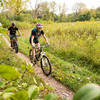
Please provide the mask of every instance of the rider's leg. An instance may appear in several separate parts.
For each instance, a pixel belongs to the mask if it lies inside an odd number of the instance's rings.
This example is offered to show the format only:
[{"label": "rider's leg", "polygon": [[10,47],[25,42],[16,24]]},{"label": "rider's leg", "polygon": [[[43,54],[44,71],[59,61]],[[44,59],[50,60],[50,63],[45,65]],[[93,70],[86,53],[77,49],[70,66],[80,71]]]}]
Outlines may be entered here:
[{"label": "rider's leg", "polygon": [[39,55],[40,49],[40,43],[38,43],[37,42],[36,47],[38,47],[37,52]]},{"label": "rider's leg", "polygon": [[13,47],[13,43],[12,38],[13,40],[12,35],[10,35],[10,39],[11,47]]},{"label": "rider's leg", "polygon": [[18,41],[18,38],[16,36],[16,41]]},{"label": "rider's leg", "polygon": [[34,61],[35,59],[35,43],[33,43],[32,50],[33,56]]},{"label": "rider's leg", "polygon": [[18,39],[16,33],[14,36],[16,40],[17,43],[18,41]]},{"label": "rider's leg", "polygon": [[11,44],[11,47],[13,47],[13,42],[14,41],[10,40]]}]

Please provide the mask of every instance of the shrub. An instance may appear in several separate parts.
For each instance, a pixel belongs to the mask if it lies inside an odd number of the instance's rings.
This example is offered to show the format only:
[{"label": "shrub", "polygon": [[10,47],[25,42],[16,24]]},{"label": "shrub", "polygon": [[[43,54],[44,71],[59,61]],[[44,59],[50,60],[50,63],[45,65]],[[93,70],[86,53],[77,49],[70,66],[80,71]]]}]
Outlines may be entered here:
[{"label": "shrub", "polygon": [[80,89],[79,89],[75,95],[73,100],[100,100],[99,96],[100,98],[100,87],[94,84],[89,84],[85,86],[84,86]]},{"label": "shrub", "polygon": [[22,21],[20,22],[24,21],[24,17],[22,16],[17,16],[17,14],[14,18],[14,20],[18,21]]},{"label": "shrub", "polygon": [[48,24],[53,23],[51,20],[45,21],[38,18],[39,19],[33,19],[32,23],[36,24],[37,23]]},{"label": "shrub", "polygon": [[91,17],[90,21],[95,21],[94,17]]},{"label": "shrub", "polygon": [[28,29],[32,27],[32,24],[30,24],[26,22],[24,22],[14,21],[17,27],[21,29]]},{"label": "shrub", "polygon": [[0,65],[0,70],[1,68],[0,72],[0,76],[5,79],[10,80],[14,80],[18,78],[19,78],[20,74],[18,70],[13,67],[6,65]]},{"label": "shrub", "polygon": [[10,20],[7,19],[4,15],[0,14],[0,22],[4,28],[7,28],[10,24]]}]

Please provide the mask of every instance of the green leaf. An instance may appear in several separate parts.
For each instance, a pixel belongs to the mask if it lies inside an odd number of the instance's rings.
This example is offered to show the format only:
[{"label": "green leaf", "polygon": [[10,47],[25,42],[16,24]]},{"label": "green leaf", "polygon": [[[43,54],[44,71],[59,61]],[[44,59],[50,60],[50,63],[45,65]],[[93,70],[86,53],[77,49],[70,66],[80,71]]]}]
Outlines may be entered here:
[{"label": "green leaf", "polygon": [[0,92],[0,97],[3,93],[4,92]]},{"label": "green leaf", "polygon": [[10,80],[14,80],[19,78],[21,74],[19,72],[16,68],[11,66],[5,65],[0,65],[0,76],[5,79]]},{"label": "green leaf", "polygon": [[22,85],[25,89],[28,85],[27,83],[22,83]]},{"label": "green leaf", "polygon": [[74,100],[93,100],[99,96],[100,96],[100,87],[94,84],[91,84],[84,86],[78,90],[74,97]]},{"label": "green leaf", "polygon": [[33,76],[33,80],[36,85],[37,83],[37,82],[35,78]]},{"label": "green leaf", "polygon": [[67,100],[65,97],[63,100]]},{"label": "green leaf", "polygon": [[0,82],[0,87],[2,87],[3,83],[4,82]]},{"label": "green leaf", "polygon": [[40,83],[39,89],[42,90],[44,90],[44,86],[43,83]]},{"label": "green leaf", "polygon": [[14,87],[10,87],[12,88],[8,88],[3,91],[4,92],[16,92],[18,90]]},{"label": "green leaf", "polygon": [[39,93],[39,88],[35,85],[31,85],[33,86],[30,86],[28,90],[28,94],[30,99],[36,98]]},{"label": "green leaf", "polygon": [[3,2],[1,2],[1,6],[3,6]]},{"label": "green leaf", "polygon": [[33,99],[36,100],[44,100],[42,99]]},{"label": "green leaf", "polygon": [[56,100],[57,99],[57,95],[50,93],[52,94],[48,94],[47,97],[46,95],[44,100]]},{"label": "green leaf", "polygon": [[5,82],[2,82],[1,80],[0,84],[0,88],[4,88],[5,86]]},{"label": "green leaf", "polygon": [[15,94],[11,92],[7,92],[9,93],[4,93],[3,95],[3,99],[7,99],[13,96]]},{"label": "green leaf", "polygon": [[30,100],[28,99],[28,95],[27,91],[23,90],[16,92],[14,96],[13,95],[12,100]]}]

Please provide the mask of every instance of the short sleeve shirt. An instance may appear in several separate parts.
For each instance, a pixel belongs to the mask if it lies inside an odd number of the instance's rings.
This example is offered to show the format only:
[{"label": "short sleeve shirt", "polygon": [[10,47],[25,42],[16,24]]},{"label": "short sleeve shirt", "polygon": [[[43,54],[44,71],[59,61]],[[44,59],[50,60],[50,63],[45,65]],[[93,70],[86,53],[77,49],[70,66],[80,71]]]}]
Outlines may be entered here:
[{"label": "short sleeve shirt", "polygon": [[38,30],[35,28],[34,28],[31,33],[31,37],[34,36],[34,39],[38,39],[41,35],[44,35],[44,31],[42,29],[39,33]]},{"label": "short sleeve shirt", "polygon": [[10,31],[10,35],[16,35],[16,31],[18,31],[18,28],[17,27],[13,28],[14,27],[9,27],[8,30]]}]

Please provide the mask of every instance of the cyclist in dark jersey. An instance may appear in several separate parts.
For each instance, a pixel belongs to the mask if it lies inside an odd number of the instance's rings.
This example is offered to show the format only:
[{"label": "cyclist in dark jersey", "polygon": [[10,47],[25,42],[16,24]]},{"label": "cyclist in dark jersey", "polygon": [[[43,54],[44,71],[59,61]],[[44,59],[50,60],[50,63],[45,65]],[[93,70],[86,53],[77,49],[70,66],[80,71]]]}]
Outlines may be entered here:
[{"label": "cyclist in dark jersey", "polygon": [[20,36],[21,35],[18,29],[14,23],[12,23],[10,27],[8,29],[8,35],[10,36],[11,46],[12,47],[13,47],[12,44],[13,46],[12,42],[13,36],[14,38],[15,36],[17,41],[16,33],[17,30]]},{"label": "cyclist in dark jersey", "polygon": [[43,26],[39,23],[37,25],[36,23],[36,28],[33,29],[30,36],[30,43],[32,46],[33,57],[34,61],[36,61],[35,54],[35,46],[39,47],[40,46],[38,38],[42,35],[46,41],[49,46],[49,43],[45,35],[43,30],[42,29]]}]

